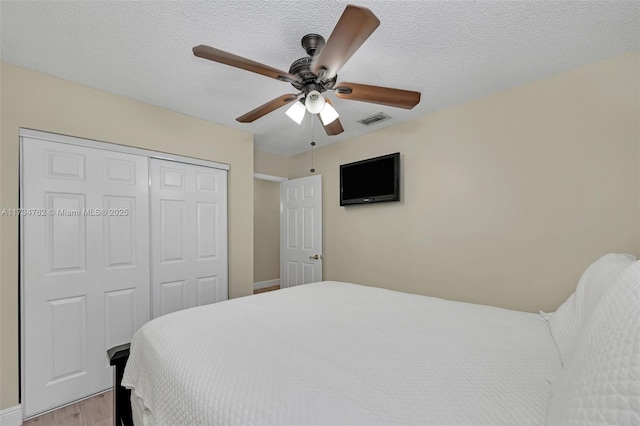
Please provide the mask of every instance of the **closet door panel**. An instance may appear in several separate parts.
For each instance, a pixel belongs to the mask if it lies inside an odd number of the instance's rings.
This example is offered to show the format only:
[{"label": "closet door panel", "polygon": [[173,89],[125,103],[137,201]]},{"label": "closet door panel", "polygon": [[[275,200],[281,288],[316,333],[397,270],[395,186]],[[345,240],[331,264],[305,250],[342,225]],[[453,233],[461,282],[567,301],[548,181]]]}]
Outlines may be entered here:
[{"label": "closet door panel", "polygon": [[156,317],[178,310],[228,299],[227,230],[227,214],[226,171],[165,160],[152,159],[150,165],[152,195],[151,203],[152,287],[152,316]]},{"label": "closet door panel", "polygon": [[109,347],[130,341],[131,336],[149,317],[148,159],[144,157],[37,139],[22,138],[22,208],[25,213],[21,217],[22,238],[23,378],[25,413],[28,417],[112,387],[112,370],[107,365],[105,352]]}]

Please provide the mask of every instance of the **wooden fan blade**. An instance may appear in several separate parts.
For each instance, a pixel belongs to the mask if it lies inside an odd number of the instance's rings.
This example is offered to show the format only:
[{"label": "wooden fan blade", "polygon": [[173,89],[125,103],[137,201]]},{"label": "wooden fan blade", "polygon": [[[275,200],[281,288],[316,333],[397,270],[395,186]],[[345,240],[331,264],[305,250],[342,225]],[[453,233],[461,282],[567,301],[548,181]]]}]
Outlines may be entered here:
[{"label": "wooden fan blade", "polygon": [[205,45],[193,46],[193,55],[206,59],[242,69],[283,81],[290,82],[297,82],[297,77],[289,73],[227,52]]},{"label": "wooden fan blade", "polygon": [[[317,116],[324,128],[327,135],[330,136],[337,135],[343,132],[344,130],[343,126],[338,118],[332,122],[327,125],[325,125],[319,113]],[[329,104],[333,105],[330,99],[326,98],[326,100]]]},{"label": "wooden fan blade", "polygon": [[263,116],[287,104],[297,100],[297,95],[293,94],[287,94],[281,96],[266,103],[243,115],[235,119],[239,122],[244,123],[250,123]]},{"label": "wooden fan blade", "polygon": [[422,95],[418,92],[399,89],[361,84],[351,83],[340,83],[336,85],[335,93],[337,97],[345,99],[373,103],[407,109],[411,109],[419,103]]},{"label": "wooden fan blade", "polygon": [[376,16],[367,8],[350,5],[348,5],[342,15],[325,45],[312,64],[311,70],[323,80],[333,78],[343,66],[375,30],[379,26],[380,22]]},{"label": "wooden fan blade", "polygon": [[[344,130],[344,129],[339,119],[339,118],[326,125],[323,124],[325,131],[328,136],[332,136],[337,135],[345,131]],[[322,124],[322,120],[318,114],[319,119]]]}]

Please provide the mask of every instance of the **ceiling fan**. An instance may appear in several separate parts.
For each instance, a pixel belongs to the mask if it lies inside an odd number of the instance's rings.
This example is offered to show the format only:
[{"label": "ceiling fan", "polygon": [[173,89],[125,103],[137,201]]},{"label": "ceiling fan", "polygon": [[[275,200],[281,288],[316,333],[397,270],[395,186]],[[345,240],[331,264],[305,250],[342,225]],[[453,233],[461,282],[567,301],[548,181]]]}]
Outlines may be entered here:
[{"label": "ceiling fan", "polygon": [[243,123],[249,123],[287,104],[297,101],[287,111],[287,115],[300,125],[307,111],[318,116],[328,136],[337,135],[344,131],[336,111],[329,100],[321,94],[327,91],[334,91],[338,98],[379,104],[400,108],[411,109],[420,102],[421,93],[412,91],[369,85],[345,82],[337,83],[337,73],[380,24],[379,20],[369,9],[348,4],[326,43],[323,37],[317,34],[307,34],[302,39],[302,45],[309,56],[294,61],[287,72],[205,45],[194,46],[193,52],[196,56],[263,75],[289,83],[300,92],[293,94],[286,94],[270,101],[235,119]]}]

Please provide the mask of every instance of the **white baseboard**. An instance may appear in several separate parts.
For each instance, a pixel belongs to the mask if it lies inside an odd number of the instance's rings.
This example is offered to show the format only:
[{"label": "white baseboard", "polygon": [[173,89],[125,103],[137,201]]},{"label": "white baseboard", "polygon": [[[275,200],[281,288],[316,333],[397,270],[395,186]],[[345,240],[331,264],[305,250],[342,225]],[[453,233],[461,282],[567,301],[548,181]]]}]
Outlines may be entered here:
[{"label": "white baseboard", "polygon": [[280,278],[266,281],[256,282],[253,286],[254,290],[273,286],[278,285],[280,285]]},{"label": "white baseboard", "polygon": [[22,414],[21,405],[16,405],[18,406],[10,407],[1,411],[0,412],[0,426],[18,426],[22,425]]}]

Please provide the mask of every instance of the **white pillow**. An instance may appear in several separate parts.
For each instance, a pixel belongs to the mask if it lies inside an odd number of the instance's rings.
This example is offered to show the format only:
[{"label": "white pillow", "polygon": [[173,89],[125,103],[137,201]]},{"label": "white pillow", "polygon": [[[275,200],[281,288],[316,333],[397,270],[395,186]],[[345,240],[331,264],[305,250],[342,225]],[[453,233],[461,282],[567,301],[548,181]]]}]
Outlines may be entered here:
[{"label": "white pillow", "polygon": [[561,362],[566,363],[570,356],[571,350],[583,324],[590,315],[606,290],[611,287],[619,274],[636,260],[634,256],[626,254],[606,254],[589,266],[582,275],[575,291],[549,318],[550,331],[559,351]]},{"label": "white pillow", "polygon": [[629,266],[620,274],[611,288],[607,290],[591,315],[587,318],[575,343],[571,358],[567,360],[554,383],[547,419],[547,424],[578,425],[640,425],[640,261]]}]

